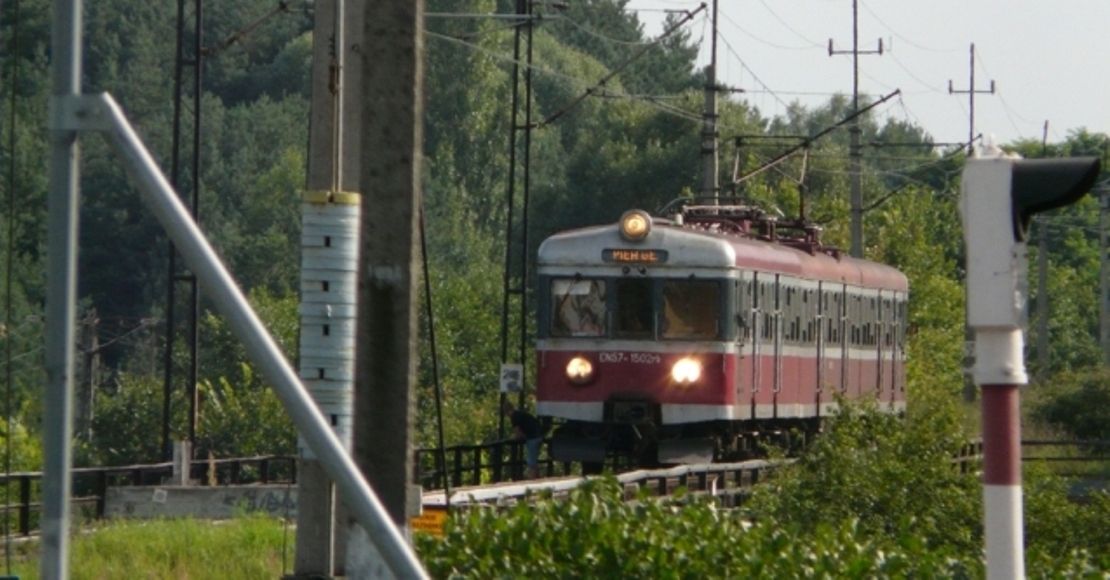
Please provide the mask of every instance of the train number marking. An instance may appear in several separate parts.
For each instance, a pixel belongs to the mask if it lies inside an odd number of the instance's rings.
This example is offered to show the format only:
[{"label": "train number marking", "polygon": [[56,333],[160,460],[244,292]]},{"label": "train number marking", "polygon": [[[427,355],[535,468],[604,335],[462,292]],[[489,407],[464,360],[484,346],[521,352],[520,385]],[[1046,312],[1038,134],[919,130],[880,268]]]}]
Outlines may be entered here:
[{"label": "train number marking", "polygon": [[662,362],[660,354],[635,352],[630,353],[626,352],[598,352],[598,359],[600,363],[620,363],[629,362],[635,364],[658,364]]}]

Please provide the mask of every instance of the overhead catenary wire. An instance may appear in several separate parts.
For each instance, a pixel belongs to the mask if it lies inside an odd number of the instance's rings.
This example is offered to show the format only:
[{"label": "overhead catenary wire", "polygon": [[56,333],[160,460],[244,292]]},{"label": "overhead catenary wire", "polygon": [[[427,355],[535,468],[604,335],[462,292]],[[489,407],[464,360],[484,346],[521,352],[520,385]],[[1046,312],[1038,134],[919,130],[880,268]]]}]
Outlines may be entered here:
[{"label": "overhead catenary wire", "polygon": [[810,39],[799,32],[791,26],[772,9],[765,0],[759,0],[765,9],[781,24],[788,30],[813,47],[822,48],[823,45]]},{"label": "overhead catenary wire", "polygon": [[742,68],[752,75],[753,79],[761,86],[785,109],[789,109],[789,105],[774,91],[756,75],[754,71],[745,63],[738,53],[726,39],[722,37],[721,40],[729,51],[740,63]]},{"label": "overhead catenary wire", "polygon": [[442,474],[446,509],[451,511],[450,496],[450,483],[446,473],[446,466],[444,428],[442,408],[442,391],[438,369],[438,357],[436,340],[434,311],[426,237],[425,215],[422,203],[419,216],[420,244],[422,260],[426,313],[428,320],[429,346],[431,353],[431,366],[434,391],[438,441],[438,449],[435,456],[437,463],[436,469]]},{"label": "overhead catenary wire", "polygon": [[802,143],[790,148],[766,163],[762,166],[734,179],[733,185],[741,183],[784,161],[799,151],[810,146],[813,142],[838,128],[844,124],[857,118],[861,115],[899,94],[898,90],[881,98],[877,101],[855,112],[833,125],[805,139]]},{"label": "overhead catenary wire", "polygon": [[[673,96],[665,95],[628,94],[595,85],[593,92],[587,90],[587,93],[604,98],[629,100],[647,104],[663,112],[691,122],[698,122],[698,113],[692,110],[687,110],[666,101],[674,100]],[[594,37],[617,43],[647,45],[650,43],[638,43],[619,40],[597,33],[573,19],[562,17],[557,20],[564,20]],[[905,172],[922,170],[936,160],[896,170],[877,170],[868,172],[877,175],[899,176],[906,180]],[[468,43],[461,39],[430,33],[442,39],[461,43],[472,49],[492,54],[498,59],[512,61],[479,45]],[[550,74],[577,84],[586,82],[563,73],[533,66],[535,71]],[[908,122],[911,114],[899,90],[899,102],[901,110]],[[755,90],[749,92],[774,94],[781,104],[786,105],[777,94],[788,94],[780,91],[771,91],[766,86],[764,90]],[[812,173],[837,174],[842,173],[832,170],[809,169]],[[926,86],[928,92],[937,92],[937,88],[930,88],[919,78],[915,80]],[[921,157],[900,157],[906,161],[919,161]],[[739,59],[734,48],[725,41],[726,47]],[[881,159],[897,161],[896,157],[886,156]],[[813,154],[814,159],[820,159],[826,155]],[[806,93],[833,95],[840,93]],[[741,66],[747,68],[742,59]],[[779,173],[788,174],[775,170]]]},{"label": "overhead catenary wire", "polygon": [[814,47],[808,44],[805,46],[790,46],[778,44],[765,39],[753,33],[741,26],[730,18],[724,13],[719,14],[727,23],[731,24],[734,28],[755,41],[770,47],[785,50],[809,50]]},{"label": "overhead catenary wire", "polygon": [[539,123],[538,126],[546,125],[555,121],[568,112],[576,107],[594,91],[598,88],[603,87],[610,80],[622,71],[630,64],[641,57],[649,49],[668,37],[684,25],[700,12],[706,9],[706,4],[702,3],[695,11],[687,13],[680,21],[674,23],[659,36],[651,42],[646,44],[627,58],[578,97],[562,108],[558,110]]},{"label": "overhead catenary wire", "polygon": [[900,34],[891,26],[883,20],[872,10],[867,6],[866,2],[860,1],[859,5],[863,7],[865,11],[869,13],[877,22],[890,31],[891,35],[916,48],[925,51],[937,53],[946,53],[962,51],[963,47],[939,48],[929,47],[916,42]]}]

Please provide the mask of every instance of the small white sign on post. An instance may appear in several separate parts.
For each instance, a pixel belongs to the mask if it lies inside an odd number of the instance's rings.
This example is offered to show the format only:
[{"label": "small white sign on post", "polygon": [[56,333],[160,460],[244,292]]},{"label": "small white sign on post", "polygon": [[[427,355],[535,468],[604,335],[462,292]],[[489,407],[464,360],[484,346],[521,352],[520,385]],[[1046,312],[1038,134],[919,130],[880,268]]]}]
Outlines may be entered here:
[{"label": "small white sign on post", "polygon": [[518,393],[523,391],[523,364],[514,364],[506,363],[501,365],[500,376],[500,393]]}]

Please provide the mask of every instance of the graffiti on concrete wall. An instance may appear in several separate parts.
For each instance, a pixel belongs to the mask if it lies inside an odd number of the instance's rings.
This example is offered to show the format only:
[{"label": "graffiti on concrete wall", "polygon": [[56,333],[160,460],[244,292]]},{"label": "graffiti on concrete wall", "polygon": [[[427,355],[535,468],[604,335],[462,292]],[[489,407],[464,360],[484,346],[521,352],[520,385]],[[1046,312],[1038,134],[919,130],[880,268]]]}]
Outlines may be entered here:
[{"label": "graffiti on concrete wall", "polygon": [[297,510],[297,502],[295,490],[287,488],[278,490],[272,489],[249,488],[245,489],[228,490],[223,499],[223,504],[235,512],[255,513],[262,512],[277,518],[284,518],[296,516]]}]

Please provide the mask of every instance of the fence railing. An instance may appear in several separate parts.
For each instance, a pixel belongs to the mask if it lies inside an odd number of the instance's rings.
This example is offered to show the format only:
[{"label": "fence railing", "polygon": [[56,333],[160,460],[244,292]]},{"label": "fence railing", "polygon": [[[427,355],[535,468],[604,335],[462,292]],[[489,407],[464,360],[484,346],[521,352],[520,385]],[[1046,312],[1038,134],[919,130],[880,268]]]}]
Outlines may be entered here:
[{"label": "fence railing", "polygon": [[[161,485],[173,475],[173,463],[150,464],[106,467],[76,468],[72,470],[72,504],[77,521],[88,521],[103,517],[105,510],[105,500],[108,487]],[[257,483],[291,483],[296,481],[296,456],[259,456],[243,458],[196,460],[191,462],[189,479],[200,485],[231,485]],[[38,532],[41,510],[42,472],[19,472],[0,475],[0,513],[5,514],[0,519],[0,535],[7,531],[10,535],[29,536]]]},{"label": "fence railing", "polygon": [[[414,453],[414,479],[426,490],[443,490],[446,483],[452,488],[477,486],[523,480],[526,469],[524,442],[506,440],[477,445],[461,445],[443,449],[417,449]],[[106,467],[76,468],[72,470],[73,486],[72,504],[79,521],[90,521],[104,516],[106,493],[109,487],[163,485],[173,476],[173,463],[163,463]],[[295,483],[297,465],[295,456],[260,456],[256,457],[201,460],[191,461],[189,479],[199,485],[230,485],[260,483]],[[1052,464],[1057,473],[1066,476],[1110,475],[1110,441],[1061,441],[1031,440],[1022,442],[1024,462],[1043,461]],[[41,514],[42,472],[17,472],[0,475],[0,530],[20,537],[37,533]],[[545,440],[541,449],[539,465],[541,478],[576,475],[573,464],[554,461],[549,452],[551,440]],[[982,442],[972,442],[954,459],[963,473],[976,471],[982,458]],[[634,467],[621,458],[613,458],[607,466],[615,473],[626,472]],[[670,486],[675,480],[671,480],[642,484]],[[709,471],[723,471],[718,467],[709,467]],[[683,477],[682,486],[691,484]]]}]

